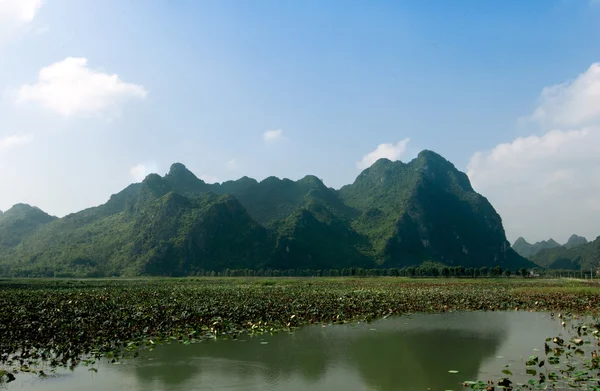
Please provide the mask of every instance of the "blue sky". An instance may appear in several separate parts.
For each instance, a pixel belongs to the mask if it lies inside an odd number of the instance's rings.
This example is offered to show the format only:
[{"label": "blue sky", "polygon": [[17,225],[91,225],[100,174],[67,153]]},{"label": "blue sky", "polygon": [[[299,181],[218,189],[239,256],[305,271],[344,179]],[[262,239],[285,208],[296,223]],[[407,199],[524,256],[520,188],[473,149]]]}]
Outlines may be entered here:
[{"label": "blue sky", "polygon": [[[555,179],[576,181],[576,193],[600,191],[600,180],[584,186],[585,179],[571,175],[584,166],[589,179],[600,167],[593,148],[600,109],[599,83],[590,67],[600,60],[600,4],[586,0],[528,1],[340,1],[46,0],[1,0],[0,9],[0,61],[0,209],[5,210],[17,202],[28,202],[58,216],[107,201],[108,197],[152,170],[163,174],[177,160],[205,179],[222,181],[247,175],[259,179],[272,175],[297,179],[310,172],[336,188],[351,182],[372,159],[361,160],[370,153],[409,160],[424,148],[440,153],[470,175],[476,189],[487,196],[503,217],[509,240],[521,235],[533,241],[552,236],[563,242],[573,231],[593,238],[600,233],[600,200],[592,196],[574,202],[572,192],[547,187]],[[552,107],[555,113],[579,99],[590,105],[592,121],[539,120],[535,110]],[[526,148],[548,148],[555,138],[543,138],[552,130],[571,137],[560,138],[557,151],[540,156]],[[546,97],[544,87],[563,85],[560,96]],[[49,83],[38,81],[39,71],[49,67]],[[500,144],[507,143],[514,155],[498,154]],[[549,218],[548,208],[570,211]],[[580,77],[589,88],[576,89]],[[570,132],[588,130],[582,139]],[[510,166],[502,157],[513,163],[522,159],[522,166]],[[570,158],[587,153],[585,161]],[[530,178],[545,178],[535,185]],[[516,183],[514,172],[524,176]]]}]

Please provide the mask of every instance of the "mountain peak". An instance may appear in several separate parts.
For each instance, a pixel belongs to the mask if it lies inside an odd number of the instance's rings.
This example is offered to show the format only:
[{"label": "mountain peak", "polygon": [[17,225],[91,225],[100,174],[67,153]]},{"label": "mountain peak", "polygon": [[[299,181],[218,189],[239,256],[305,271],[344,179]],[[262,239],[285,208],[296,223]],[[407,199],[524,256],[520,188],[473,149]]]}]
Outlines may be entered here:
[{"label": "mountain peak", "polygon": [[372,164],[371,167],[385,167],[391,165],[389,164],[393,164],[393,161],[387,158],[380,158]]},{"label": "mountain peak", "polygon": [[456,170],[455,166],[449,161],[442,156],[435,152],[430,150],[424,150],[420,152],[415,160],[419,163],[426,164],[425,169],[431,169],[442,168],[446,170]]},{"label": "mountain peak", "polygon": [[515,246],[522,245],[531,245],[522,237],[520,237],[514,242],[513,247]]},{"label": "mountain peak", "polygon": [[542,243],[547,243],[545,244],[551,245],[557,247],[561,245],[552,238],[551,238],[547,241],[542,241]]},{"label": "mountain peak", "polygon": [[325,186],[321,179],[313,175],[306,175],[301,179],[297,181],[298,184],[311,186],[312,187],[325,187]]},{"label": "mountain peak", "polygon": [[425,149],[418,153],[417,159],[422,158],[420,159],[425,159],[440,160],[446,162],[448,161],[443,157],[434,151]]},{"label": "mountain peak", "polygon": [[142,182],[144,184],[151,186],[154,184],[162,182],[162,178],[159,174],[153,173],[151,173],[146,176]]},{"label": "mountain peak", "polygon": [[185,165],[181,163],[177,162],[174,162],[170,167],[169,174],[175,174],[181,172],[189,172],[189,171]]},{"label": "mountain peak", "polygon": [[574,234],[572,235],[571,235],[567,242],[564,246],[569,249],[572,248],[576,247],[580,245],[588,243],[588,240],[584,237]]},{"label": "mountain peak", "polygon": [[17,217],[21,217],[28,213],[33,212],[31,211],[39,212],[37,211],[44,213],[41,209],[31,205],[23,203],[19,203],[14,205],[9,209],[5,212],[3,214],[4,217],[10,217],[8,216]]},{"label": "mountain peak", "polygon": [[541,250],[555,248],[561,245],[551,238],[547,240],[540,241],[533,244],[528,243],[526,240],[521,237],[516,240],[512,247],[519,254],[524,257],[529,257],[534,255],[541,251]]},{"label": "mountain peak", "polygon": [[6,212],[13,210],[20,210],[18,211],[26,210],[30,210],[36,208],[26,203],[18,203],[14,205]]},{"label": "mountain peak", "polygon": [[176,180],[193,181],[199,181],[203,182],[202,180],[196,177],[196,175],[191,172],[184,164],[176,162],[172,164],[168,173],[165,177],[167,179],[171,178]]},{"label": "mountain peak", "polygon": [[166,182],[172,187],[172,189],[185,195],[190,195],[210,191],[210,185],[207,185],[204,181],[200,179],[185,166],[181,163],[175,163],[171,165],[169,173],[164,178]]}]

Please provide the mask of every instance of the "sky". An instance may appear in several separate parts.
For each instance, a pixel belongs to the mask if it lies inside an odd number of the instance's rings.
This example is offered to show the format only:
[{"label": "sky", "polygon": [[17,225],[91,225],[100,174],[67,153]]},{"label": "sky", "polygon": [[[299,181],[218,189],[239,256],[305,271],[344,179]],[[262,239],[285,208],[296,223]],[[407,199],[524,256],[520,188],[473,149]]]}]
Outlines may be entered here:
[{"label": "sky", "polygon": [[474,188],[489,199],[501,216],[510,242],[523,235],[530,242],[551,238],[564,243],[573,232],[594,240],[600,233],[600,0],[503,1],[402,1],[182,0],[0,0],[0,211],[23,201],[58,217],[106,202],[111,195],[153,172],[165,174],[173,162],[180,162],[209,183],[249,176],[260,180],[272,175],[296,180],[313,173],[334,189],[353,182],[358,174],[381,157],[409,162],[422,149],[435,150],[469,175]]}]

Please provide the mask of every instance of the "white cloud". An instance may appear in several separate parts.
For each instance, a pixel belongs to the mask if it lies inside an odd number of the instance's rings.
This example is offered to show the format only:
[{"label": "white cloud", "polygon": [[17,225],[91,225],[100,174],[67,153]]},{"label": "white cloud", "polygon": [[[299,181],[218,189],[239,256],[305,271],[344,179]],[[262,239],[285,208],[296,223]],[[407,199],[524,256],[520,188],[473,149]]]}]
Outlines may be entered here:
[{"label": "white cloud", "polygon": [[502,217],[510,241],[521,235],[531,241],[553,238],[559,241],[565,241],[571,233],[577,233],[593,239],[600,234],[600,200],[597,196],[600,192],[600,64],[593,64],[588,70],[571,82],[561,84],[543,89],[539,104],[529,119],[541,127],[543,134],[517,138],[511,142],[498,145],[491,150],[474,154],[468,165],[468,174],[475,188],[487,197]]},{"label": "white cloud", "polygon": [[226,163],[226,167],[228,170],[232,170],[232,171],[237,169],[237,163],[236,159],[231,159]]},{"label": "white cloud", "polygon": [[0,0],[0,38],[2,39],[11,35],[18,31],[22,26],[32,22],[35,16],[44,3],[44,0]]},{"label": "white cloud", "polygon": [[376,149],[363,156],[362,160],[356,163],[357,168],[361,169],[365,169],[369,167],[373,164],[378,160],[382,158],[386,158],[392,160],[399,160],[405,152],[408,144],[410,140],[409,138],[405,138],[394,145],[390,143],[383,144],[379,144]]},{"label": "white cloud", "polygon": [[199,176],[199,180],[200,179],[207,183],[215,183],[219,182],[218,178],[214,176],[207,174],[202,174]]},{"label": "white cloud", "polygon": [[42,6],[44,4],[44,0],[0,0],[0,20],[3,21],[13,20],[19,23],[27,23],[32,21],[37,12]]},{"label": "white cloud", "polygon": [[13,135],[2,138],[0,138],[0,150],[9,149],[15,147],[24,145],[33,142],[34,138],[33,134],[22,134],[18,133]]},{"label": "white cloud", "polygon": [[34,102],[49,110],[53,111],[65,117],[99,115],[118,108],[124,101],[135,98],[143,99],[148,95],[144,86],[123,82],[117,74],[109,74],[88,68],[86,58],[79,58],[69,57],[46,67],[40,70],[37,83],[33,85],[24,85],[18,90],[17,103]]},{"label": "white cloud", "polygon": [[266,142],[271,143],[273,143],[284,139],[283,131],[280,129],[276,130],[273,130],[267,131],[263,133],[263,138]]},{"label": "white cloud", "polygon": [[572,81],[544,88],[539,99],[539,104],[529,119],[545,127],[554,128],[570,128],[598,124],[600,121],[600,63],[594,63],[587,70]]},{"label": "white cloud", "polygon": [[146,176],[152,173],[157,173],[158,169],[156,163],[152,162],[146,163],[141,163],[134,166],[130,168],[130,173],[133,178],[136,182],[142,182]]}]

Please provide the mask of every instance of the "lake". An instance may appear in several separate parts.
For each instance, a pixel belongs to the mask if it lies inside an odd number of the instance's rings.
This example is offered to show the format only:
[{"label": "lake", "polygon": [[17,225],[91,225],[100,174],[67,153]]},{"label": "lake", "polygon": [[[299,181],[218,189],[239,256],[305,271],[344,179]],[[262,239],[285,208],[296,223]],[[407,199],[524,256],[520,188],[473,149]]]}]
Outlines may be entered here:
[{"label": "lake", "polygon": [[117,365],[104,361],[95,365],[97,373],[82,366],[73,371],[58,371],[56,375],[45,379],[19,374],[16,381],[8,384],[8,390],[64,391],[69,390],[142,390],[146,391],[173,390],[322,390],[377,391],[406,390],[461,390],[463,381],[497,379],[507,363],[518,380],[525,367],[525,362],[530,355],[544,355],[544,338],[556,336],[563,330],[559,320],[546,313],[526,312],[457,312],[438,314],[419,314],[385,319],[374,322],[347,325],[309,326],[291,333],[280,333],[273,335],[241,336],[236,340],[212,340],[193,345],[171,344],[159,346],[153,351],[143,351],[138,358],[124,361]]}]

